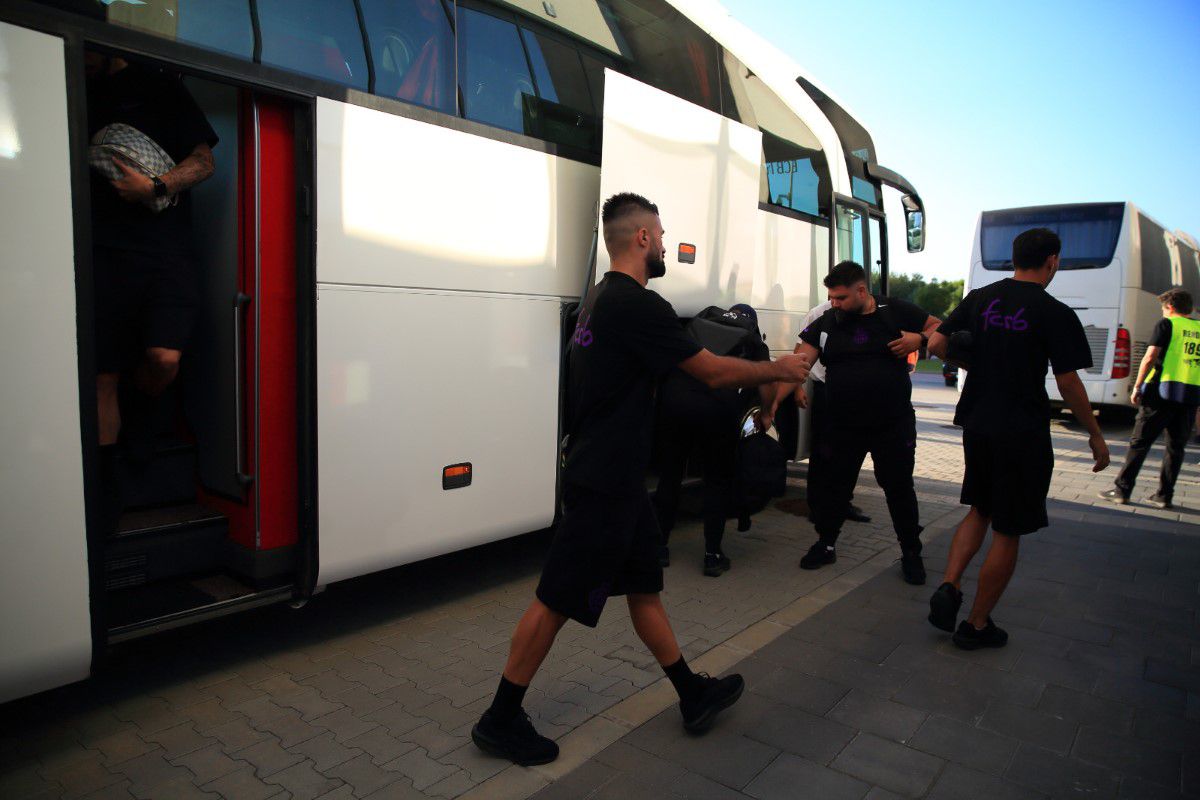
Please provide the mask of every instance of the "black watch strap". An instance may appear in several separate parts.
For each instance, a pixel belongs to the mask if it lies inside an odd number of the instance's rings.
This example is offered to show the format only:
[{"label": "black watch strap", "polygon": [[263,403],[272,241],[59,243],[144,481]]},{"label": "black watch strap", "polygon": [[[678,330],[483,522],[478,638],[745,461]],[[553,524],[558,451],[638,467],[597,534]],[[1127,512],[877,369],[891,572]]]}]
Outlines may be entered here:
[{"label": "black watch strap", "polygon": [[159,176],[153,176],[152,181],[154,189],[154,193],[155,197],[160,198],[166,197],[168,193],[166,184],[161,179]]}]

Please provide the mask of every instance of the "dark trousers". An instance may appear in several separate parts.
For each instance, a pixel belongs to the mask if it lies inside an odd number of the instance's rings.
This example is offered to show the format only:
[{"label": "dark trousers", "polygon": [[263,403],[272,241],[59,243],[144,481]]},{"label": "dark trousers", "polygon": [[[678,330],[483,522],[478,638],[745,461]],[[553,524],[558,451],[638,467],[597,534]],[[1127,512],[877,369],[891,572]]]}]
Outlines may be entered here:
[{"label": "dark trousers", "polygon": [[813,510],[813,521],[822,542],[831,546],[835,544],[845,518],[845,512],[866,455],[871,454],[877,483],[884,491],[889,511],[897,537],[904,550],[919,550],[921,526],[913,477],[916,438],[915,415],[910,409],[907,416],[889,424],[850,428],[834,425],[827,428],[828,437],[820,444],[825,465],[817,492],[810,491],[809,503]]},{"label": "dark trousers", "polygon": [[1131,493],[1146,456],[1161,433],[1166,432],[1166,450],[1162,463],[1159,480],[1159,493],[1168,500],[1172,498],[1175,484],[1183,461],[1185,445],[1195,420],[1196,407],[1164,400],[1153,395],[1147,394],[1138,412],[1124,465],[1115,481],[1116,487],[1127,496]]},{"label": "dark trousers", "polygon": [[[828,468],[827,464],[831,448],[824,444],[831,436],[831,423],[828,405],[828,394],[826,384],[822,381],[813,380],[809,406],[811,421],[811,431],[810,452],[807,471],[807,496],[809,500],[810,510],[814,508],[813,496],[825,493],[826,489],[821,482],[826,479]],[[851,492],[846,504],[846,513],[853,498],[853,489],[857,482],[857,471],[851,484]]]},{"label": "dark trousers", "polygon": [[731,418],[724,407],[697,393],[679,393],[663,408],[658,421],[658,433],[660,445],[660,470],[654,505],[665,546],[676,519],[681,489],[689,456],[694,453],[699,456],[703,477],[703,515],[706,553],[720,553],[727,514],[731,506],[735,464],[736,420]]}]

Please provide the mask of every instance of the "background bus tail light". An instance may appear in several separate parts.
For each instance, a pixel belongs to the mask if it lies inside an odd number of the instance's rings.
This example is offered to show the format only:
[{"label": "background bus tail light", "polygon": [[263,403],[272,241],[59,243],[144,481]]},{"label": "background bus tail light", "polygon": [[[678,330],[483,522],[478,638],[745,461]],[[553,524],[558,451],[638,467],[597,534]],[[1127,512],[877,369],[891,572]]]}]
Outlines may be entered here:
[{"label": "background bus tail light", "polygon": [[1116,379],[1126,378],[1130,375],[1131,367],[1131,341],[1129,331],[1123,327],[1117,327],[1114,356],[1111,378]]}]

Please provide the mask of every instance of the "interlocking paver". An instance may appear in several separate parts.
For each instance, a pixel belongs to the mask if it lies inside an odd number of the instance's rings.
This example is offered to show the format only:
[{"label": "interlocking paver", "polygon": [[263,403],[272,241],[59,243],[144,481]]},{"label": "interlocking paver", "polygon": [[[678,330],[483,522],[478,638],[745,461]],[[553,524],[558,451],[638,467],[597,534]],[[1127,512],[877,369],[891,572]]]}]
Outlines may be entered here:
[{"label": "interlocking paver", "polygon": [[287,791],[294,800],[313,800],[339,788],[344,782],[326,776],[315,769],[315,765],[310,761],[301,761],[265,779],[267,783],[278,785]]},{"label": "interlocking paver", "polygon": [[219,744],[209,746],[174,759],[172,763],[189,769],[196,777],[196,784],[201,785],[209,783],[239,770],[247,767],[249,763],[230,757]]}]

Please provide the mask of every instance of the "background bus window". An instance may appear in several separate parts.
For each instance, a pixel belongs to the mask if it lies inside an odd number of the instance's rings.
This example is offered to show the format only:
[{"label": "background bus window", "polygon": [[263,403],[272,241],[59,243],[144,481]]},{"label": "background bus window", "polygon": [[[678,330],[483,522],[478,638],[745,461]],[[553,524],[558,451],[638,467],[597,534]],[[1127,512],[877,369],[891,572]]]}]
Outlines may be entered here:
[{"label": "background bus window", "polygon": [[1139,214],[1139,229],[1141,244],[1142,280],[1141,288],[1156,295],[1165,292],[1173,286],[1170,248],[1164,230],[1146,216]]},{"label": "background bus window", "polygon": [[522,28],[521,33],[536,84],[537,98],[525,97],[527,133],[549,141],[571,145],[598,152],[598,116],[593,104],[586,74],[579,54],[575,49],[549,37]]},{"label": "background bus window", "polygon": [[526,133],[525,115],[526,97],[536,98],[533,81],[518,30],[514,23],[472,10],[459,7],[458,12],[458,70],[464,117],[519,133]]},{"label": "background bus window", "polygon": [[352,0],[258,0],[257,5],[262,36],[262,63],[367,91],[368,74],[356,9]]},{"label": "background bus window", "polygon": [[435,109],[450,114],[456,114],[454,78],[454,35],[449,16],[440,0],[360,0],[368,39],[375,69],[375,93],[381,96],[398,99]]},{"label": "background bus window", "polygon": [[98,0],[48,0],[47,4],[106,21],[110,23],[200,47],[249,59],[253,57],[253,32],[248,0],[139,0],[135,2],[117,2]]},{"label": "background bus window", "polygon": [[1177,248],[1180,256],[1182,285],[1192,296],[1195,303],[1200,303],[1200,252],[1193,249],[1181,240],[1177,240]]},{"label": "background bus window", "polygon": [[1012,241],[1023,231],[1039,227],[1048,228],[1058,234],[1062,241],[1060,270],[1104,268],[1111,263],[1119,236],[1124,212],[1124,204],[1098,204],[1094,205],[1007,211],[984,212],[981,229],[981,252],[984,269],[1012,271]]},{"label": "background bus window", "polygon": [[866,259],[864,241],[863,213],[855,208],[838,204],[836,217],[838,262],[848,260],[864,265]]}]

